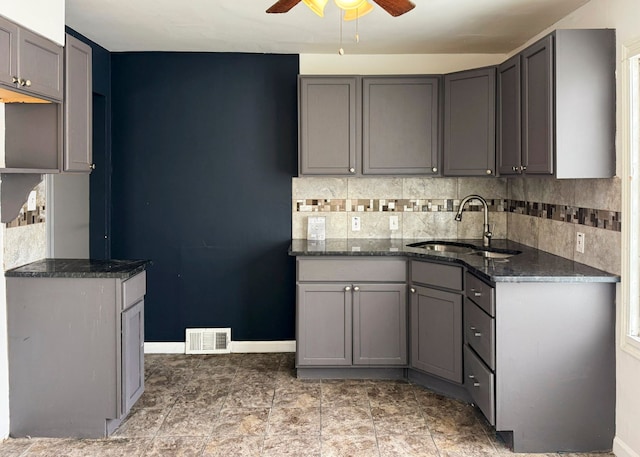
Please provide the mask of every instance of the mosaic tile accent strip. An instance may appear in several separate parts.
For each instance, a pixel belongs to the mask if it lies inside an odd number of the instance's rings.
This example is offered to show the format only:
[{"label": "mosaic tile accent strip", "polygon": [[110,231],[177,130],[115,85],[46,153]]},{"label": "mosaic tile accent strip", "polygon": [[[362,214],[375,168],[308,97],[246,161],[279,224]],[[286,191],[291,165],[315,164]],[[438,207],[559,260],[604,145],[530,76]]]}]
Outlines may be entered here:
[{"label": "mosaic tile accent strip", "polygon": [[[294,212],[457,212],[461,199],[301,199],[294,201]],[[620,232],[621,228],[621,212],[536,202],[530,202],[518,200],[493,199],[488,201],[490,212],[508,212],[526,215]],[[477,201],[473,200],[466,206],[465,211],[482,211],[482,205]]]},{"label": "mosaic tile accent strip", "polygon": [[44,223],[45,221],[45,214],[46,214],[44,205],[40,206],[37,206],[35,210],[31,211],[26,210],[26,203],[20,211],[19,215],[13,220],[7,223],[5,227],[10,228],[24,226],[33,224]]}]

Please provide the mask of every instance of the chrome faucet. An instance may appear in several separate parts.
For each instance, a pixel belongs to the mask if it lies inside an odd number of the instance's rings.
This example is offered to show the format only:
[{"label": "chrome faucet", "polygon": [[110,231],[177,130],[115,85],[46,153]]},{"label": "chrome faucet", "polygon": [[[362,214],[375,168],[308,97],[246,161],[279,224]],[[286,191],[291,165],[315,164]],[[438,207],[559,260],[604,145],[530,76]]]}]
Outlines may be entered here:
[{"label": "chrome faucet", "polygon": [[455,218],[456,221],[462,221],[462,213],[465,205],[469,201],[475,199],[479,200],[482,203],[484,211],[483,238],[483,246],[489,246],[491,239],[492,235],[489,224],[488,219],[488,205],[486,200],[482,197],[478,195],[473,194],[467,196],[463,198],[459,206],[458,212],[456,213]]}]

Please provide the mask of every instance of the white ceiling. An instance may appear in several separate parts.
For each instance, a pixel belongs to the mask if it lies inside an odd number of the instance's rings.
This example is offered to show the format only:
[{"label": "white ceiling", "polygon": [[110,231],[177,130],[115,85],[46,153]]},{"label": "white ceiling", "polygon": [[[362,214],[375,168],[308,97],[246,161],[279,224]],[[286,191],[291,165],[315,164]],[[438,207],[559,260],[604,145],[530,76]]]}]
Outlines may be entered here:
[{"label": "white ceiling", "polygon": [[[265,10],[276,0],[66,0],[66,24],[110,51],[189,51],[279,53],[336,53],[339,46],[339,12],[333,1],[327,4],[324,18],[317,17],[301,2],[286,14],[266,14]],[[590,0],[413,0],[417,7],[404,15],[394,19],[379,7],[359,21],[360,44],[354,44],[355,22],[343,23],[343,47],[348,54],[503,53],[509,52]]]}]

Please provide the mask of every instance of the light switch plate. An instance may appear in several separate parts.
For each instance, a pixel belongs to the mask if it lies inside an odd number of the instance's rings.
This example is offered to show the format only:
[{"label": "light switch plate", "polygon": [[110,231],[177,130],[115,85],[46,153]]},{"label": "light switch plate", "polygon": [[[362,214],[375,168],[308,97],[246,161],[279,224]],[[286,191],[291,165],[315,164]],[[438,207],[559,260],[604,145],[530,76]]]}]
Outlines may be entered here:
[{"label": "light switch plate", "polygon": [[398,217],[397,215],[393,215],[389,217],[389,228],[391,231],[395,231],[399,229],[399,222]]},{"label": "light switch plate", "polygon": [[576,235],[576,251],[580,253],[584,253],[585,251],[585,234],[581,232],[577,232]]},{"label": "light switch plate", "polygon": [[35,190],[32,190],[29,194],[27,202],[27,211],[35,211],[36,209],[37,194]]},{"label": "light switch plate", "polygon": [[360,231],[361,227],[361,222],[360,217],[356,216],[353,216],[352,218],[352,222],[351,227],[352,231]]}]

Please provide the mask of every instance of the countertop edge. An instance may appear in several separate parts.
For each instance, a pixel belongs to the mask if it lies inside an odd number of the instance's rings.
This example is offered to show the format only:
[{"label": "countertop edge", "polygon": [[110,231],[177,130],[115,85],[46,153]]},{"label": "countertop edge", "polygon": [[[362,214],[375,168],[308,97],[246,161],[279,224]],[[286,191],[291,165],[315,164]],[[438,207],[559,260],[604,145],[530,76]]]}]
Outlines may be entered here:
[{"label": "countertop edge", "polygon": [[[119,265],[120,270],[114,271],[110,271],[106,269],[102,271],[83,271],[79,270],[59,271],[50,271],[33,269],[29,270],[30,265],[38,264],[44,261],[54,259],[42,259],[44,260],[38,261],[8,270],[4,274],[6,278],[56,278],[79,279],[86,278],[93,279],[98,278],[126,280],[146,270],[151,261],[147,260],[142,260],[120,261],[126,263]],[[68,259],[59,259],[63,262]]]}]

